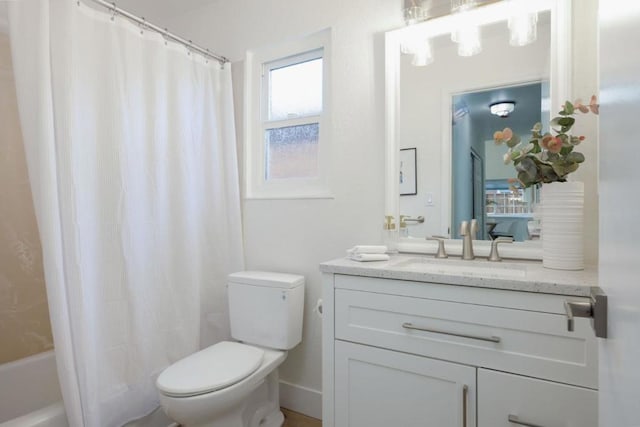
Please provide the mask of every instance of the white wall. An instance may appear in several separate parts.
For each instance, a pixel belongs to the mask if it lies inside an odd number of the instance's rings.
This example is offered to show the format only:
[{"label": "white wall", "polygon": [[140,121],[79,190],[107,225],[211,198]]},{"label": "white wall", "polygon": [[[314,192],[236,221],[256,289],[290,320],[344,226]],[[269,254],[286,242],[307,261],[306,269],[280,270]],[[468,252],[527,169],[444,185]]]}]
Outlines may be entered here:
[{"label": "white wall", "polygon": [[[598,0],[574,0],[573,35],[573,65],[572,90],[574,97],[582,97],[584,101],[588,101],[590,96],[598,93],[598,54],[597,50],[598,38]],[[577,181],[583,181],[585,185],[585,208],[584,212],[585,228],[584,249],[585,263],[589,265],[597,265],[599,244],[598,232],[599,210],[598,185],[598,155],[600,142],[598,138],[598,117],[590,114],[579,117],[572,131],[576,134],[586,135],[586,139],[577,149],[585,155],[586,160],[574,174],[570,175],[571,179]],[[557,106],[551,106],[551,113],[557,112]]]},{"label": "white wall", "polygon": [[485,176],[487,180],[502,180],[515,177],[516,173],[512,164],[504,164],[503,157],[506,151],[504,145],[496,145],[493,140],[488,140],[484,142],[485,146],[485,152],[484,156],[485,160]]},{"label": "white wall", "polygon": [[321,295],[321,278],[318,267],[319,262],[343,256],[346,248],[358,243],[380,243],[384,206],[384,32],[402,25],[401,0],[358,0],[347,2],[329,0],[321,2],[305,0],[298,1],[278,0],[262,1],[236,0],[217,3],[181,17],[170,24],[172,29],[236,61],[234,67],[236,114],[240,132],[242,121],[242,62],[246,50],[303,36],[329,27],[333,29],[332,124],[332,190],[335,198],[324,200],[245,200],[244,205],[244,232],[247,268],[290,272],[306,275],[307,287],[303,343],[291,352],[281,371],[281,380],[315,390],[321,390],[321,322],[311,310]]}]

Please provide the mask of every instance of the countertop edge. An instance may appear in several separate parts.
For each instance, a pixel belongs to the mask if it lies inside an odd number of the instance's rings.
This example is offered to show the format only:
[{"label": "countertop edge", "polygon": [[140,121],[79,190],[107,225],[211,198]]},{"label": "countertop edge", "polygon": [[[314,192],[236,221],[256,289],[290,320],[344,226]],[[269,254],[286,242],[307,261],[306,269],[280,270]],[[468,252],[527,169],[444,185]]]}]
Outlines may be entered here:
[{"label": "countertop edge", "polygon": [[[564,283],[560,280],[513,279],[490,277],[471,276],[408,271],[393,267],[392,261],[364,263],[352,261],[345,258],[341,258],[334,260],[320,263],[320,272],[329,273],[388,279],[402,280],[492,289],[570,296],[587,297],[591,295],[591,287],[597,286],[597,280],[589,280],[584,283]],[[597,273],[593,271],[580,271],[578,272],[557,272],[560,274],[576,276],[576,282],[580,281],[581,276],[592,279],[597,278]],[[553,277],[555,271],[544,269],[543,274]]]}]

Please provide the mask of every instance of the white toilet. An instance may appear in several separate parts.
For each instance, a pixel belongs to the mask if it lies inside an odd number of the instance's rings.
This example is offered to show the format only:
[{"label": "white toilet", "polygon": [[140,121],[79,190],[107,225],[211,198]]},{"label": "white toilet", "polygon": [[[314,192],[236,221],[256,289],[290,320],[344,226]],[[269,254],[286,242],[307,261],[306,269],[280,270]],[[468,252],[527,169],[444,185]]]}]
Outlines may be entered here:
[{"label": "white toilet", "polygon": [[287,351],[301,342],[304,295],[304,276],[266,272],[247,271],[228,275],[228,293],[231,333],[232,337],[240,342],[221,342],[193,354],[169,366],[157,379],[161,405],[168,416],[184,427],[280,427],[285,419],[279,408],[278,377],[277,367],[286,359]]}]

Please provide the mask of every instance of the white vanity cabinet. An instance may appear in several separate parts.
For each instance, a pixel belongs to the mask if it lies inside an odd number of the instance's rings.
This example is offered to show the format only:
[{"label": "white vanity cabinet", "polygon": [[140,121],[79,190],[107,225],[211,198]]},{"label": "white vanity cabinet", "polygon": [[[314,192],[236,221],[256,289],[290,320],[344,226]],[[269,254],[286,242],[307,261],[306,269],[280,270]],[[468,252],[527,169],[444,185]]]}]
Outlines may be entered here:
[{"label": "white vanity cabinet", "polygon": [[587,301],[584,296],[541,293],[489,288],[485,280],[481,287],[364,276],[333,271],[329,263],[324,265],[323,322],[323,426],[328,427],[424,426],[429,427],[511,427],[515,426],[564,427],[597,427],[597,341],[588,319],[575,319],[575,331],[568,332],[564,301]]},{"label": "white vanity cabinet", "polygon": [[595,390],[542,380],[483,369],[478,369],[478,425],[496,427],[511,427],[519,425],[529,426],[590,427],[596,427],[598,416],[597,411],[598,405],[597,394]]},{"label": "white vanity cabinet", "polygon": [[385,427],[394,426],[424,426],[431,425],[441,427],[475,426],[476,368],[429,358],[342,341],[336,341],[335,348],[335,426]]}]

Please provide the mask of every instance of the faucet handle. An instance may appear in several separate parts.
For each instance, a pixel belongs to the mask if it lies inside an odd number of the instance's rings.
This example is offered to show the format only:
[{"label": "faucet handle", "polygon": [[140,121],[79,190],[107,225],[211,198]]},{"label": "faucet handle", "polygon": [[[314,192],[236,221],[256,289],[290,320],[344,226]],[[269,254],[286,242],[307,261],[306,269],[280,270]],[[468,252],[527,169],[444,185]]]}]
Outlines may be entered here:
[{"label": "faucet handle", "polygon": [[476,238],[477,237],[478,229],[478,224],[476,219],[472,219],[470,223],[470,224],[469,228],[472,239]]},{"label": "faucet handle", "polygon": [[488,259],[488,261],[494,262],[498,262],[502,261],[502,260],[499,255],[498,250],[498,244],[503,243],[513,243],[513,240],[514,241],[512,237],[506,237],[502,236],[504,237],[499,237],[492,241],[491,244],[491,250],[490,255]]},{"label": "faucet handle", "polygon": [[443,236],[433,235],[435,236],[430,236],[426,237],[426,240],[438,241],[438,249],[435,258],[441,258],[439,259],[448,258],[448,256],[445,250],[445,247],[444,242],[447,238]]},{"label": "faucet handle", "polygon": [[469,225],[468,221],[462,221],[460,227],[460,235],[463,236],[467,235],[469,232]]}]

